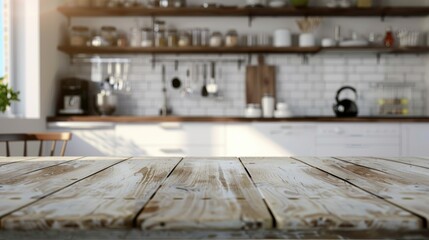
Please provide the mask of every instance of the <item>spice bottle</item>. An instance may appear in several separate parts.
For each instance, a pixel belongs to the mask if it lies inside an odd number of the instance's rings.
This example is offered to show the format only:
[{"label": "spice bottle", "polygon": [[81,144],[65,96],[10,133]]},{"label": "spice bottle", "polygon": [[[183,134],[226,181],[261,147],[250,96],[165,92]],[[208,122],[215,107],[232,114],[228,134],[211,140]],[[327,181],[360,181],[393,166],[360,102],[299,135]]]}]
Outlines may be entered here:
[{"label": "spice bottle", "polygon": [[384,40],[384,46],[390,48],[394,46],[394,38],[391,27],[389,27],[388,29],[387,27],[386,34]]}]

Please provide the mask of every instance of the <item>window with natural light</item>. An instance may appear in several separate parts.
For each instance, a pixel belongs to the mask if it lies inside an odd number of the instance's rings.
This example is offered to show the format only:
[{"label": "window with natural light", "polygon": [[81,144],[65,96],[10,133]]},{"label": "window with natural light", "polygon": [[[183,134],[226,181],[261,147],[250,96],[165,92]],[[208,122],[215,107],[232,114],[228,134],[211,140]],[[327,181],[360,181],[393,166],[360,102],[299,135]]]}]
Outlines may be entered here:
[{"label": "window with natural light", "polygon": [[[8,68],[8,46],[8,36],[7,31],[8,33],[8,10],[7,12],[8,7],[7,2],[9,1],[1,0],[0,1],[1,10],[0,21],[0,73],[0,77],[4,77],[7,76]],[[7,81],[7,79],[4,80]]]}]

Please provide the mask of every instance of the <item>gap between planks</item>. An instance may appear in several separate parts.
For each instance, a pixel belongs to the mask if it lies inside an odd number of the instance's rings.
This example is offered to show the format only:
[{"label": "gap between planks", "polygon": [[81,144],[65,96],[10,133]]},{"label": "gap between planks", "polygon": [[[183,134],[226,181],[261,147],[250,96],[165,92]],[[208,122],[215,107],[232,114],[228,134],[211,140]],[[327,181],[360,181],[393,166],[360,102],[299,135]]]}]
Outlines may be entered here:
[{"label": "gap between planks", "polygon": [[279,229],[313,229],[318,228],[331,229],[362,229],[374,230],[387,229],[416,229],[421,228],[421,220],[413,215],[366,192],[330,174],[291,158],[243,158],[242,161],[248,169],[261,193],[267,201],[277,220]]},{"label": "gap between planks", "polygon": [[[35,198],[31,198],[31,199],[35,199],[34,201],[29,200],[29,202],[22,205],[4,214],[0,215],[0,232],[2,228],[3,230],[3,225],[2,223],[3,219],[20,210],[32,205],[33,204],[38,202],[54,194],[71,186],[83,180],[103,171],[111,167],[127,160],[131,158],[117,158],[119,159],[115,162],[103,168],[74,181],[69,184],[65,185],[66,186],[58,187],[57,189],[45,194],[41,196],[36,199]],[[76,161],[76,162],[80,160],[73,160],[68,162],[66,163],[68,163]],[[61,164],[54,166],[50,166],[52,167],[56,167],[60,165],[62,165]],[[81,160],[85,159],[84,157],[83,159],[79,159]]]},{"label": "gap between planks", "polygon": [[401,163],[406,165],[410,165],[423,168],[429,169],[429,159],[427,159],[419,157],[401,157],[397,158],[391,157],[385,158],[387,157],[372,157],[372,159],[378,159],[390,161],[398,163]]},{"label": "gap between planks", "polygon": [[263,201],[265,205],[268,210],[269,214],[271,215],[272,221],[272,228],[275,229],[277,228],[277,221],[274,214],[272,209],[269,206],[266,199],[260,190],[257,186],[249,171],[244,164],[242,160],[242,157],[239,157],[238,159],[245,170],[246,172],[253,184],[260,194]]},{"label": "gap between planks", "polygon": [[[428,228],[428,219],[421,214],[417,213],[418,211],[410,209],[410,207],[405,206],[401,203],[395,202],[395,199],[388,197],[380,195],[373,190],[368,188],[368,186],[364,187],[360,184],[356,183],[354,179],[348,178],[344,176],[340,176],[332,172],[333,171],[330,166],[326,166],[322,161],[320,164],[308,163],[315,160],[320,161],[332,159],[333,160],[343,162],[346,164],[351,164],[361,168],[367,169],[389,175],[389,173],[377,168],[363,166],[352,162],[346,161],[342,159],[331,157],[309,157],[311,158],[305,157],[292,157],[292,158],[305,164],[309,166],[313,167],[342,180],[368,193],[401,209],[408,212],[422,220],[421,221],[424,228]],[[358,176],[360,177],[356,180],[362,180],[362,176]],[[365,177],[364,181],[369,181]],[[353,170],[352,173],[357,175]],[[345,173],[342,170],[341,173]],[[422,214],[428,214],[427,212]]]},{"label": "gap between planks", "polygon": [[165,182],[171,175],[177,167],[183,160],[185,158],[181,158],[178,162],[169,173],[165,178],[163,181],[153,193],[149,199],[148,200],[137,213],[134,217],[133,220],[133,227],[138,228],[138,218],[141,213],[142,215],[142,213],[148,204],[154,197],[158,191],[163,185]]},{"label": "gap between planks", "polygon": [[[130,158],[118,163],[71,186],[45,198],[20,211],[16,211],[8,217],[3,219],[6,229],[23,230],[30,230],[75,229],[83,230],[106,229],[127,229],[133,227],[133,220],[142,207],[147,203],[148,199],[157,189],[181,159],[182,158]],[[62,207],[67,205],[67,209]]]}]

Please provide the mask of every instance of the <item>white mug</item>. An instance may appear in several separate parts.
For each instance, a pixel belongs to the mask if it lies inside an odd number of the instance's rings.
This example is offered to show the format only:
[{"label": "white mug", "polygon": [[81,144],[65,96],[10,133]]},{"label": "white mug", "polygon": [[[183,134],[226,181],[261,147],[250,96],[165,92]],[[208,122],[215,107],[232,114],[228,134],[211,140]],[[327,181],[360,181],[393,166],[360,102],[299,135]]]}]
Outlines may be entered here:
[{"label": "white mug", "polygon": [[274,97],[273,97],[269,95],[265,95],[262,99],[262,107],[263,117],[266,118],[272,118],[274,115],[275,101]]},{"label": "white mug", "polygon": [[274,46],[277,47],[290,47],[292,44],[292,39],[290,31],[287,29],[279,29],[274,31]]}]

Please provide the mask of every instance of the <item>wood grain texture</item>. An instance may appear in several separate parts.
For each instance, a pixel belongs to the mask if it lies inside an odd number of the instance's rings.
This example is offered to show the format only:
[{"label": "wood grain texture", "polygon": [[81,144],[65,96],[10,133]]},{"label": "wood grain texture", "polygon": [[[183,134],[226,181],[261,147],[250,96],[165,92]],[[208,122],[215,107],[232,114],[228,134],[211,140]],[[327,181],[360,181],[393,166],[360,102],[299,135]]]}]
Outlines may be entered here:
[{"label": "wood grain texture", "polygon": [[53,157],[55,158],[47,157],[41,157],[37,158],[29,158],[16,162],[12,164],[5,165],[0,167],[0,181],[4,181],[8,179],[29,173],[35,171],[64,163],[69,161],[78,159],[78,157]]},{"label": "wood grain texture", "polygon": [[138,225],[145,230],[195,230],[199,229],[222,230],[259,229],[272,228],[272,219],[263,200],[238,159],[234,158],[185,158],[177,167],[144,209],[137,220]]},{"label": "wood grain texture", "polygon": [[[421,183],[429,185],[429,169],[423,168],[419,166],[415,166],[411,164],[408,164],[400,162],[389,161],[389,160],[379,158],[377,159],[365,157],[337,157],[337,159],[353,163],[362,166],[379,170],[388,173],[393,174],[396,176]],[[404,161],[404,159],[400,161]]]},{"label": "wood grain texture", "polygon": [[276,93],[276,70],[275,66],[270,66],[265,64],[264,56],[259,56],[258,65],[256,66],[247,66],[246,71],[246,104],[261,104],[262,97],[266,94],[272,95],[275,99]]},{"label": "wood grain texture", "polygon": [[2,219],[3,226],[8,229],[23,230],[73,229],[89,230],[98,229],[121,229],[132,228],[133,220],[180,160],[180,158],[133,158],[115,165],[80,182],[47,197]]},{"label": "wood grain texture", "polygon": [[124,160],[126,158],[106,157],[89,157],[65,163],[31,172],[27,174],[7,179],[0,180],[0,195],[2,200],[0,202],[0,228],[4,228],[3,223],[3,217],[8,214],[14,211],[49,195],[95,173],[111,166]]},{"label": "wood grain texture", "polygon": [[274,216],[279,229],[312,229],[316,228],[331,229],[356,229],[378,229],[405,230],[421,228],[421,219],[391,204],[363,191],[340,179],[295,160],[288,158],[242,158],[241,160],[251,176],[254,182],[264,197]]},{"label": "wood grain texture", "polygon": [[389,160],[391,161],[403,163],[409,165],[422,167],[427,168],[429,168],[429,159],[422,157],[387,157],[389,158],[384,157],[382,158],[378,157],[373,159],[380,159]]},{"label": "wood grain texture", "polygon": [[1,158],[0,159],[0,167],[21,161],[26,160],[35,159],[35,157],[3,157]]},{"label": "wood grain texture", "polygon": [[[409,172],[398,170],[392,171],[388,164],[379,169],[371,167],[363,166],[364,161],[360,161],[360,164],[350,162],[333,158],[299,157],[294,158],[320,169],[349,182],[389,202],[399,206],[406,210],[411,212],[428,220],[429,218],[429,188],[429,177],[424,174],[416,174],[421,170],[416,170],[414,178]],[[372,159],[367,159],[366,162],[376,162]]]}]

